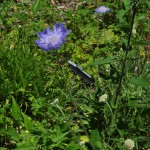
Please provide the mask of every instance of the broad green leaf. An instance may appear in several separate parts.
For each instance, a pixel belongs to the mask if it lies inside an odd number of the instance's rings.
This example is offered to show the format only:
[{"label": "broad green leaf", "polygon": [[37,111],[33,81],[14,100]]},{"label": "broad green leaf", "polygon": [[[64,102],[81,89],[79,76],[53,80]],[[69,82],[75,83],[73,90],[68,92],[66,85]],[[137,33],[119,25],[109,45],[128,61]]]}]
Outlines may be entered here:
[{"label": "broad green leaf", "polygon": [[40,109],[40,108],[44,106],[44,100],[46,99],[42,98],[37,98],[39,99],[34,99],[32,105],[32,112],[35,116],[37,113],[42,115],[45,116],[45,113],[44,113],[38,110]]},{"label": "broad green leaf", "polygon": [[148,41],[136,41],[132,44],[138,45],[136,44],[143,45],[150,45],[150,42]]},{"label": "broad green leaf", "polygon": [[16,150],[35,150],[37,148],[35,146],[28,141],[22,141],[24,142],[17,143],[17,148],[14,149]]},{"label": "broad green leaf", "polygon": [[118,15],[119,23],[121,23],[126,24],[125,17],[124,16],[126,12],[127,11],[122,9],[118,11],[117,14]]},{"label": "broad green leaf", "polygon": [[13,116],[15,120],[21,121],[22,120],[21,111],[19,106],[14,98],[12,96],[12,116]]},{"label": "broad green leaf", "polygon": [[114,56],[110,58],[106,58],[102,60],[99,59],[94,62],[93,62],[89,65],[98,65],[109,64],[114,62],[117,61],[117,56]]},{"label": "broad green leaf", "polygon": [[58,136],[57,136],[52,139],[54,141],[52,142],[57,142],[63,140],[64,140],[65,136],[70,132],[67,132],[62,134]]},{"label": "broad green leaf", "polygon": [[90,107],[84,104],[80,104],[80,108],[84,111],[88,111],[85,113],[92,114],[93,113],[93,109]]},{"label": "broad green leaf", "polygon": [[22,112],[22,116],[24,121],[24,125],[26,129],[32,129],[33,128],[33,124],[32,123],[31,118],[30,118],[25,114]]},{"label": "broad green leaf", "polygon": [[126,10],[130,5],[131,3],[131,0],[123,0]]},{"label": "broad green leaf", "polygon": [[14,139],[13,140],[18,142],[20,138],[20,137],[17,132],[15,128],[11,128],[11,127],[7,129],[7,135],[8,135],[12,138],[10,139]]},{"label": "broad green leaf", "polygon": [[118,129],[117,130],[121,137],[125,137],[123,136],[127,134],[127,132],[126,131],[122,129],[123,130]]},{"label": "broad green leaf", "polygon": [[69,144],[65,150],[85,150],[78,144],[70,143],[72,144]]},{"label": "broad green leaf", "polygon": [[137,77],[139,78],[133,78],[130,80],[130,84],[131,83],[137,86],[150,86],[150,81],[149,81],[146,79],[142,77]]},{"label": "broad green leaf", "polygon": [[91,145],[92,145],[98,149],[98,150],[102,150],[103,148],[103,146],[101,142],[101,138],[98,130],[96,129],[97,130],[92,130],[91,132],[90,141]]},{"label": "broad green leaf", "polygon": [[37,13],[37,12],[40,8],[40,0],[36,0],[32,7],[32,9],[33,13]]}]

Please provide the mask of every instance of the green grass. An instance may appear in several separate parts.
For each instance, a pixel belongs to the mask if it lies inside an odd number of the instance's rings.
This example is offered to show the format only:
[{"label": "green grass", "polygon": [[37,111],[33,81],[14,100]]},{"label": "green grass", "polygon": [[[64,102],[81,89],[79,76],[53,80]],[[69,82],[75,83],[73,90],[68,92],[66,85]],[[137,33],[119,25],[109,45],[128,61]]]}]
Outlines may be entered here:
[{"label": "green grass", "polygon": [[[108,2],[94,1],[88,1],[84,4],[80,4],[77,9],[72,9],[74,6],[65,9],[57,8],[57,5],[51,5],[49,0],[25,1],[17,2],[13,1],[5,1],[0,3],[0,84],[0,149],[31,150],[38,149],[45,150],[49,149],[54,150],[59,150],[63,149],[68,150],[126,150],[124,143],[126,139],[130,139],[135,142],[134,149],[141,150],[150,148],[150,92],[149,88],[150,84],[149,41],[149,28],[150,4],[148,0],[144,1],[126,0],[128,1],[117,1],[108,0]],[[35,45],[33,41],[37,39],[36,33],[45,29],[48,25],[52,28],[56,22],[64,23],[67,29],[71,29],[71,33],[67,38],[67,42],[62,45],[58,50],[44,52]],[[68,65],[68,60],[71,60],[81,66],[88,73],[94,77],[95,81],[91,86],[78,76],[72,73]],[[108,13],[100,16],[94,14],[96,8],[101,5],[107,6],[112,10]],[[133,15],[133,6],[136,2],[136,9],[131,39],[129,39],[129,34],[131,30]],[[100,102],[99,98],[106,93],[108,97],[105,102]]]}]

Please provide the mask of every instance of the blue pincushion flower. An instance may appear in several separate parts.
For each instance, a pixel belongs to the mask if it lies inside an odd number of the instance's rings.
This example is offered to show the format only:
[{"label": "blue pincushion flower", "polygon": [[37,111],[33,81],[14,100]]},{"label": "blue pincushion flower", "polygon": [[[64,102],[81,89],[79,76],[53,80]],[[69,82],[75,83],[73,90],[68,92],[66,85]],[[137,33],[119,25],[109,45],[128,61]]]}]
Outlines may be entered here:
[{"label": "blue pincushion flower", "polygon": [[107,7],[103,6],[99,6],[96,10],[95,13],[103,14],[110,11],[111,10]]},{"label": "blue pincushion flower", "polygon": [[66,40],[65,39],[67,35],[71,32],[71,30],[67,30],[64,25],[60,23],[56,23],[53,28],[55,30],[51,31],[53,30],[50,30],[49,26],[43,31],[42,32],[38,32],[37,35],[40,39],[39,40],[35,40],[35,44],[44,51],[49,51],[53,49],[57,50]]}]

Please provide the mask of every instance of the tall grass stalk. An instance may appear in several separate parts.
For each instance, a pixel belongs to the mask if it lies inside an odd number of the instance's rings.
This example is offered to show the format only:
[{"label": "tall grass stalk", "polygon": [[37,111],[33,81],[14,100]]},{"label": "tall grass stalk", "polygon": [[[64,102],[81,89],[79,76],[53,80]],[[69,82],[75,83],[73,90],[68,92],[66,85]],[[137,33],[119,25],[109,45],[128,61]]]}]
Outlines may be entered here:
[{"label": "tall grass stalk", "polygon": [[129,33],[128,40],[125,51],[125,57],[122,63],[122,67],[120,76],[118,86],[116,92],[116,96],[114,104],[116,105],[118,101],[118,98],[121,92],[122,85],[122,81],[125,73],[126,66],[128,55],[128,53],[130,49],[131,44],[130,46],[130,44],[132,35],[132,31],[135,17],[136,11],[136,4],[134,3],[133,7],[132,11],[133,10],[132,16],[130,29]]}]

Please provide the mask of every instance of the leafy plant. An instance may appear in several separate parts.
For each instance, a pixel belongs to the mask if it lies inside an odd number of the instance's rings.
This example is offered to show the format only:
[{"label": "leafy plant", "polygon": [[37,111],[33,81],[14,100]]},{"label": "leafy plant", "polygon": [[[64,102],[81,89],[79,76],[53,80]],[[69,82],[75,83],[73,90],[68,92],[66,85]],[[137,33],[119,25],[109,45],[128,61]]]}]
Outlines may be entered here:
[{"label": "leafy plant", "polygon": [[[125,141],[132,141],[136,149],[146,149],[150,148],[149,137],[150,136],[149,127],[150,120],[149,115],[150,110],[149,105],[150,101],[149,90],[149,9],[149,1],[131,0],[116,1],[108,0],[107,2],[97,1],[87,1],[79,0],[76,2],[69,0],[59,0],[54,2],[45,0],[27,1],[12,1],[0,2],[0,31],[0,42],[1,46],[0,61],[0,138],[1,140],[0,149],[13,149],[17,150],[28,149],[42,149],[91,150],[127,149]],[[43,31],[48,26],[52,27],[56,22],[65,24],[66,29],[72,29],[66,41],[58,50],[53,50],[49,52],[44,52],[34,44],[37,32]],[[71,60],[81,67],[80,71],[84,70],[95,79],[95,83],[90,85],[77,75],[73,74],[68,65],[68,60]],[[110,11],[98,14],[93,12],[100,6],[108,7]]]}]

